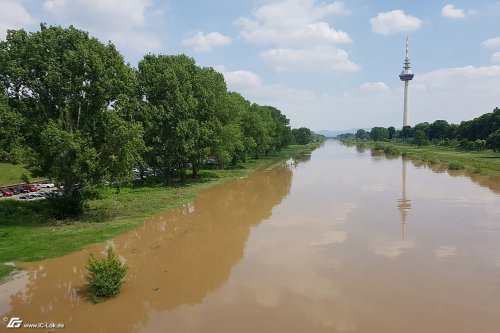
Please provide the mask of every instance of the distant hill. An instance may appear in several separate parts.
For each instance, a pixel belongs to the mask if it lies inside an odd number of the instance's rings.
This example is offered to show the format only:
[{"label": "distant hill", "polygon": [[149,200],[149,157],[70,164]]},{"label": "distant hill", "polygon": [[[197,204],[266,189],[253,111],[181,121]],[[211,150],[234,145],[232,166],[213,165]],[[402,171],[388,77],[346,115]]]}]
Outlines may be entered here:
[{"label": "distant hill", "polygon": [[[314,131],[315,133],[323,135],[327,137],[335,137],[341,134],[352,133],[357,133],[355,132],[359,129],[358,128],[353,128],[353,129],[334,131],[328,130]],[[370,131],[370,129],[365,129],[366,131]]]}]

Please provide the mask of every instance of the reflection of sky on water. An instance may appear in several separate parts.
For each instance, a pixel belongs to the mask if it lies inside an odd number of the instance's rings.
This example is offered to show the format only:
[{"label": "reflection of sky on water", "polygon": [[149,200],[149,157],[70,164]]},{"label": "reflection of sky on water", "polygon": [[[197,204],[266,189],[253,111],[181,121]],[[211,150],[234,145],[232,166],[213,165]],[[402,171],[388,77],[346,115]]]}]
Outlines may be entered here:
[{"label": "reflection of sky on water", "polygon": [[415,248],[417,242],[413,239],[407,239],[403,240],[399,239],[393,239],[387,236],[383,235],[379,235],[374,238],[369,246],[373,253],[377,255],[382,256],[389,258],[395,258],[399,256],[406,250]]},{"label": "reflection of sky on water", "polygon": [[439,260],[444,262],[445,261],[451,257],[457,255],[458,248],[455,246],[451,246],[443,245],[438,247],[435,251],[435,255]]}]

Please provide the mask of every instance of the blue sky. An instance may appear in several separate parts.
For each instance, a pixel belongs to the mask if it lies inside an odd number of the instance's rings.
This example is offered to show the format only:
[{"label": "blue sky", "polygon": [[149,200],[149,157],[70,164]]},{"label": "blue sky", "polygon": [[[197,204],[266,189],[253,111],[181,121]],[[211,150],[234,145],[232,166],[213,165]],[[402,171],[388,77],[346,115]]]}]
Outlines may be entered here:
[{"label": "blue sky", "polygon": [[229,89],[239,92],[252,102],[276,106],[290,118],[294,127],[305,126],[315,130],[336,130],[377,126],[402,126],[403,86],[398,77],[403,64],[406,36],[410,41],[410,55],[415,78],[410,84],[409,103],[411,124],[442,119],[457,123],[491,111],[500,104],[500,1],[449,1],[381,0],[377,1],[359,0],[331,1],[301,0],[263,0],[241,1],[219,0],[202,1],[133,0],[0,0],[0,40],[5,38],[6,29],[38,30],[40,22],[65,26],[72,25],[87,31],[105,42],[111,40],[134,67],[145,53],[175,54],[184,53],[194,58],[199,65],[214,67],[225,75]]}]

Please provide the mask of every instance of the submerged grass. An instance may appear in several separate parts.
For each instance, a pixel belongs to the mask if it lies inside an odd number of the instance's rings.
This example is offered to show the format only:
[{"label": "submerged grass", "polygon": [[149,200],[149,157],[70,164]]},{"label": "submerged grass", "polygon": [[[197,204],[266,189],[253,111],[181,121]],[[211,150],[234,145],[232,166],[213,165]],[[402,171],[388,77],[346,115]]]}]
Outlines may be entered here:
[{"label": "submerged grass", "polygon": [[9,275],[15,271],[17,269],[14,267],[5,265],[1,265],[0,268],[0,284],[6,281]]},{"label": "submerged grass", "polygon": [[115,189],[109,188],[99,190],[96,199],[87,201],[87,208],[81,220],[61,222],[53,219],[45,201],[25,202],[19,202],[11,200],[0,200],[0,281],[12,272],[13,268],[2,264],[8,262],[36,261],[52,257],[61,256],[80,249],[87,245],[104,241],[132,229],[140,224],[148,216],[180,206],[193,200],[201,189],[214,186],[236,178],[246,176],[262,166],[316,149],[320,144],[313,144],[305,146],[291,146],[274,155],[261,158],[257,160],[250,160],[237,166],[223,170],[200,170],[199,179],[189,180],[185,183],[168,186],[152,181],[141,186],[123,188],[117,193]]}]

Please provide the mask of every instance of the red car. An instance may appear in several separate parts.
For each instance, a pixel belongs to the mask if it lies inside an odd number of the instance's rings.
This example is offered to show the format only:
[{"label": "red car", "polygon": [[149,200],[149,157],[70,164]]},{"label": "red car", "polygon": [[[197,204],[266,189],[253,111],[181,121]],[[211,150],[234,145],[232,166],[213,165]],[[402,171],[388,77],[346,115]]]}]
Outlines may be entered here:
[{"label": "red car", "polygon": [[0,189],[0,193],[1,193],[5,196],[12,196],[14,193],[13,192],[6,189]]},{"label": "red car", "polygon": [[25,184],[27,185],[23,185],[23,187],[24,189],[29,191],[30,192],[35,192],[39,190],[39,188],[34,185]]}]

